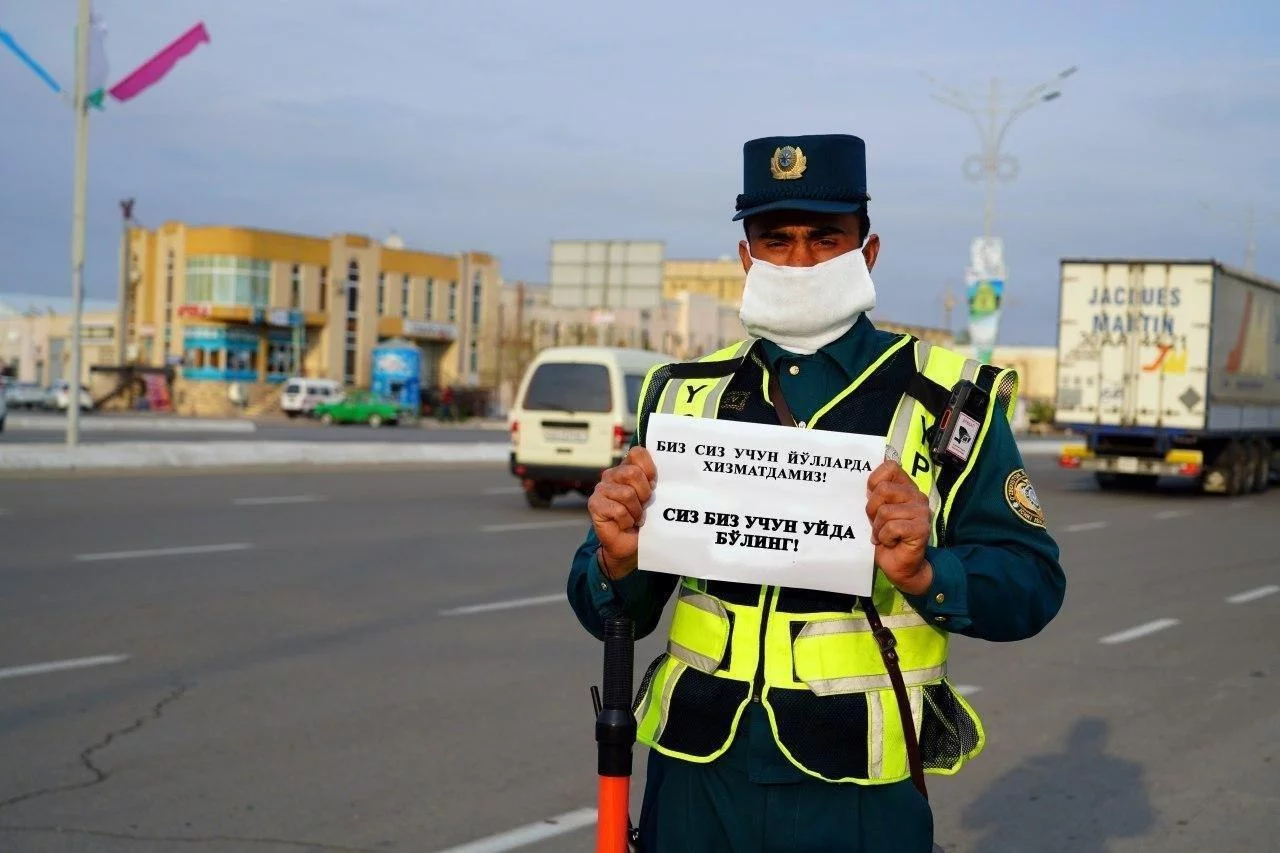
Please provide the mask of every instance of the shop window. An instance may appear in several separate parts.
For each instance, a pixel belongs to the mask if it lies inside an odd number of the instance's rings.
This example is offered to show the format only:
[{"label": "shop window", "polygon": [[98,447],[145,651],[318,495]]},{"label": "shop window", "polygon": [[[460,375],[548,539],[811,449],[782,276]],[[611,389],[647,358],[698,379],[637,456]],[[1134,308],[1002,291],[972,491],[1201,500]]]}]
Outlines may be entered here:
[{"label": "shop window", "polygon": [[401,291],[400,314],[402,319],[409,319],[409,311],[411,287],[411,280],[408,274],[402,276]]},{"label": "shop window", "polygon": [[291,270],[290,299],[290,307],[296,309],[301,307],[302,296],[302,292],[301,274],[299,265],[293,264]]},{"label": "shop window", "polygon": [[448,290],[448,323],[457,323],[457,296],[458,287],[456,282],[450,282]]},{"label": "shop window", "polygon": [[268,261],[230,256],[191,256],[187,261],[185,297],[187,303],[206,303],[230,305],[266,306],[269,300],[270,282],[270,265]]},{"label": "shop window", "polygon": [[377,290],[377,316],[381,317],[385,315],[386,292],[385,279],[385,273],[380,271],[378,275]]},{"label": "shop window", "polygon": [[435,288],[434,279],[428,278],[426,282],[424,319],[428,321],[432,320],[434,316]]},{"label": "shop window", "polygon": [[476,272],[473,278],[472,289],[471,314],[471,325],[473,330],[479,327],[481,316],[482,282],[482,278],[481,273]]},{"label": "shop window", "polygon": [[328,292],[328,283],[327,266],[320,268],[319,285],[319,292],[318,296],[319,300],[318,306],[320,311],[323,312],[327,310]]}]

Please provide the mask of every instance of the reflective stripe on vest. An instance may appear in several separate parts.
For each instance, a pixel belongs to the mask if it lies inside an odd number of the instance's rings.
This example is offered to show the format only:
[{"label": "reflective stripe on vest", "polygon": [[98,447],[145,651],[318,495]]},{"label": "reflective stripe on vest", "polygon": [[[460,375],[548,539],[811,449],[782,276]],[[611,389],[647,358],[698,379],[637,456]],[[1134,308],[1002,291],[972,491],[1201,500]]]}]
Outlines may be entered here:
[{"label": "reflective stripe on vest", "polygon": [[[666,652],[647,674],[637,707],[638,740],[663,753],[695,762],[712,761],[729,748],[759,672],[764,685],[760,696],[779,747],[795,766],[812,776],[830,781],[878,784],[909,778],[904,738],[891,683],[862,609],[794,613],[776,610],[777,588],[761,588],[754,603],[731,603],[707,593],[707,583],[685,577],[678,588]],[[952,774],[984,747],[985,739],[977,713],[945,682],[949,634],[924,620],[878,571],[873,596],[883,621],[894,633],[899,657],[928,773]],[[865,758],[849,759],[858,767],[834,774],[817,769],[813,745],[794,741],[786,734],[778,704],[785,694],[793,720],[795,702],[853,701],[865,718]],[[955,494],[980,455],[995,396],[967,464],[945,496],[941,494],[925,436],[934,419],[923,406],[905,395],[896,408],[886,440],[886,457],[896,459],[929,500],[935,523],[931,538],[935,545]],[[684,416],[717,417],[721,400],[734,377],[668,379],[654,410]],[[977,376],[981,363],[923,342],[915,342],[915,368],[945,388]],[[804,428],[811,428],[912,339],[904,335],[852,383],[811,418]],[[749,354],[754,341],[749,339],[707,356],[704,361],[736,359]],[[1000,370],[995,381],[1009,383],[1016,395],[1016,373]],[[768,398],[768,368],[756,359],[763,373],[760,394]],[[858,732],[841,731],[831,737],[860,739]],[[699,696],[711,697],[719,706],[703,705]],[[955,749],[932,741],[954,740]],[[673,723],[673,707],[683,717]],[[657,368],[646,377],[646,390]]]}]

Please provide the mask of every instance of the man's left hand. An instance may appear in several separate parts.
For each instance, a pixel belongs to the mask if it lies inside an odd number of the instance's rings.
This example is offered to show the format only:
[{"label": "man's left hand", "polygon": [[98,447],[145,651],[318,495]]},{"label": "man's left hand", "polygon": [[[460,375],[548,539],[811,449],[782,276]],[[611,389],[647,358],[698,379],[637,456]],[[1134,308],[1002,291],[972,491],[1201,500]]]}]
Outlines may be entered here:
[{"label": "man's left hand", "polygon": [[886,460],[871,475],[868,482],[867,515],[872,525],[871,541],[875,548],[875,563],[898,589],[907,594],[918,595],[927,591],[932,583],[932,568],[924,556],[930,540],[932,521],[928,498],[915,485],[898,463]]}]

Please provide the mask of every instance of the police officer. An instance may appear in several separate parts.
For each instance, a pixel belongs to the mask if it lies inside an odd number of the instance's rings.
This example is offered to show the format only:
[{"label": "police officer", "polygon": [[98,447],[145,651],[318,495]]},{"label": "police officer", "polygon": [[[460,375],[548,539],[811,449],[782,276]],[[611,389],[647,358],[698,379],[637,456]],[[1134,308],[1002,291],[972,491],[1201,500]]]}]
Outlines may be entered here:
[{"label": "police officer", "polygon": [[[911,338],[877,330],[866,314],[875,306],[874,268],[882,243],[869,229],[864,142],[848,134],[755,139],[744,145],[744,186],[734,219],[745,223],[739,253],[747,275],[740,318],[751,337],[695,362],[652,370],[641,393],[640,434],[622,463],[607,471],[587,503],[592,526],[572,562],[567,595],[581,624],[600,639],[606,618],[621,611],[634,620],[638,638],[653,632],[669,599],[676,593],[668,645],[640,681],[637,740],[651,748],[639,827],[645,853],[928,853],[933,843],[933,820],[923,784],[924,773],[951,775],[982,749],[986,739],[979,716],[946,680],[948,637],[954,633],[996,642],[1033,637],[1058,613],[1066,589],[1058,553],[1008,423],[1017,397],[1017,375]],[[876,582],[870,598],[691,578],[646,571],[636,560],[645,504],[661,480],[643,443],[648,414],[656,412],[886,436],[886,461],[871,474],[866,509],[875,548]],[[947,411],[966,382],[974,387],[964,411]],[[887,656],[882,627],[897,643]]]}]

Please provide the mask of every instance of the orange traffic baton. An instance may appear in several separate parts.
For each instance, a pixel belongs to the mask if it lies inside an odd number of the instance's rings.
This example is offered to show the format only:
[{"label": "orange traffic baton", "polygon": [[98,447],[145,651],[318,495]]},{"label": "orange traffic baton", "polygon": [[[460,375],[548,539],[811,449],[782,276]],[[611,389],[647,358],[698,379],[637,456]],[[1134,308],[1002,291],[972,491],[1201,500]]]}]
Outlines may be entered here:
[{"label": "orange traffic baton", "polygon": [[638,834],[631,824],[629,812],[630,780],[632,773],[632,750],[636,737],[636,723],[632,709],[634,650],[633,624],[629,618],[619,617],[606,621],[604,641],[603,703],[594,687],[592,691],[596,714],[595,732],[598,757],[598,815],[596,853],[639,853]]}]

